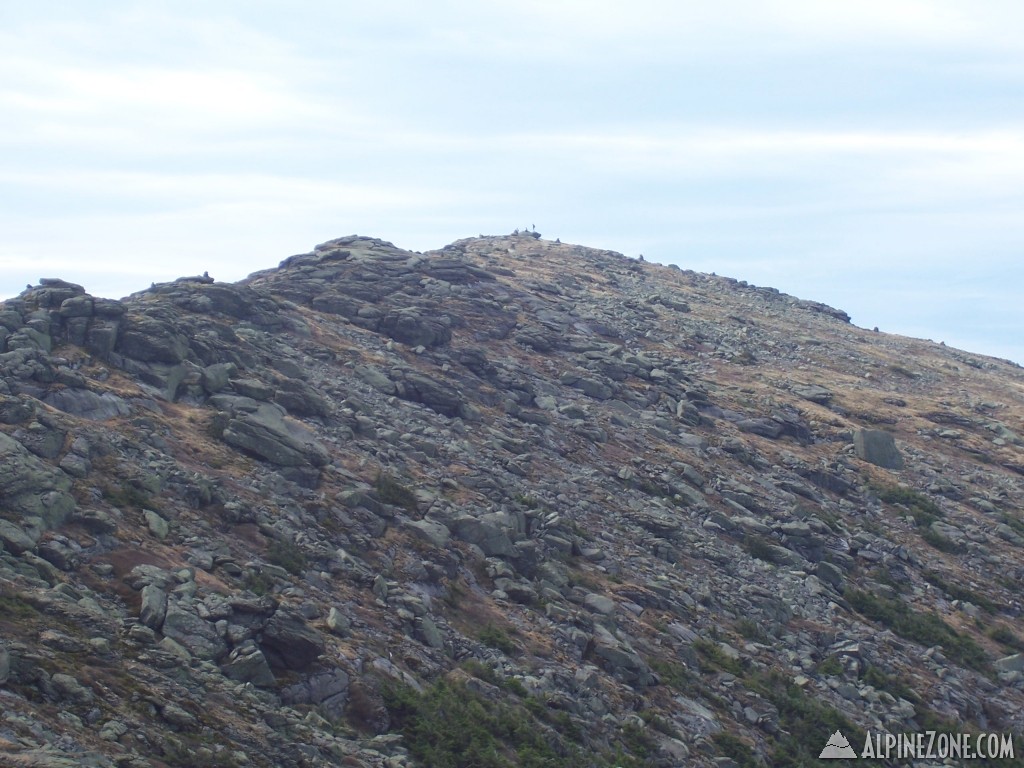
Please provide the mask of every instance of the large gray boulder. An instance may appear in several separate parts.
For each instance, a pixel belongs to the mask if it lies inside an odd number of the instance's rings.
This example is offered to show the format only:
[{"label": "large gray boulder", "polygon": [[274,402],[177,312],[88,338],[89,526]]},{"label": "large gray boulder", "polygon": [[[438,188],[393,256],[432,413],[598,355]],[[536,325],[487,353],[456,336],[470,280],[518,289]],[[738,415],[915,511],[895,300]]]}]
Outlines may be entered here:
[{"label": "large gray boulder", "polygon": [[594,634],[587,648],[587,656],[591,657],[604,669],[622,682],[640,687],[651,685],[655,679],[648,666],[627,641],[621,640],[600,624],[594,626]]},{"label": "large gray boulder", "polygon": [[159,586],[155,584],[147,584],[141,591],[140,621],[151,629],[159,631],[163,624],[167,612],[168,600],[166,592]]},{"label": "large gray boulder", "polygon": [[153,315],[132,314],[125,316],[125,324],[117,340],[116,351],[127,357],[140,361],[175,364],[182,362],[189,353],[189,339],[177,329],[169,317],[161,317]]},{"label": "large gray boulder", "polygon": [[429,315],[415,308],[404,308],[388,312],[381,320],[380,330],[395,340],[411,346],[437,347],[447,344],[452,336],[450,327],[437,317]]},{"label": "large gray boulder", "polygon": [[16,555],[33,550],[38,542],[40,532],[31,528],[28,531],[8,520],[0,519],[0,543],[6,551]]},{"label": "large gray boulder", "polygon": [[62,523],[75,510],[75,502],[70,493],[71,479],[33,455],[18,441],[4,433],[0,433],[0,506],[6,516],[14,520],[27,516],[39,516],[50,529]]},{"label": "large gray boulder", "polygon": [[250,683],[258,687],[271,687],[275,684],[276,680],[264,654],[251,640],[231,652],[226,663],[222,667],[223,674],[230,679],[244,683]]},{"label": "large gray boulder", "polygon": [[284,409],[274,404],[261,403],[253,413],[240,414],[235,418],[230,419],[223,433],[223,438],[228,444],[279,466],[294,467],[310,464],[319,468],[328,462],[328,454],[326,448],[316,440],[311,430],[297,422],[286,417]]},{"label": "large gray boulder", "polygon": [[904,468],[904,462],[902,456],[896,446],[894,438],[891,434],[882,430],[866,429],[860,429],[854,435],[854,443],[856,455],[863,460],[882,468],[898,470]]},{"label": "large gray boulder", "polygon": [[194,613],[174,604],[167,609],[162,628],[163,634],[178,642],[197,658],[205,660],[215,660],[227,654],[227,647],[224,641],[218,634],[214,626]]},{"label": "large gray boulder", "polygon": [[453,521],[451,527],[452,531],[457,538],[479,547],[486,556],[510,556],[515,554],[516,550],[511,540],[505,531],[493,523],[481,520],[470,515],[463,515]]},{"label": "large gray boulder", "polygon": [[78,388],[68,388],[51,392],[43,397],[43,402],[69,414],[92,420],[103,420],[130,414],[130,408],[124,400],[111,393],[98,394],[89,390]]},{"label": "large gray boulder", "polygon": [[463,397],[455,387],[417,372],[406,372],[398,385],[398,395],[404,399],[424,404],[438,413],[452,417],[465,415],[465,409]]},{"label": "large gray boulder", "polygon": [[319,706],[324,715],[336,722],[343,719],[348,696],[350,681],[349,676],[341,668],[317,673],[304,680],[285,688],[281,692],[282,701],[290,705],[309,704]]},{"label": "large gray boulder", "polygon": [[260,647],[272,667],[301,671],[309,667],[325,651],[325,644],[321,633],[307,623],[304,617],[296,611],[282,607],[273,615],[264,628],[259,641]]}]

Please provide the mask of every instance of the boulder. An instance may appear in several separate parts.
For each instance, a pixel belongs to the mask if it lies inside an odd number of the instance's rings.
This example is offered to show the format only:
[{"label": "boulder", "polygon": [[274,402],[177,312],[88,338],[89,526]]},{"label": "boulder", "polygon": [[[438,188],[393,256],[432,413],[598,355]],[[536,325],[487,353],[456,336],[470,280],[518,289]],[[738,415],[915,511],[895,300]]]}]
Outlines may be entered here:
[{"label": "boulder", "polygon": [[397,389],[395,384],[388,376],[378,369],[372,366],[356,366],[354,370],[355,375],[370,386],[386,395],[391,395],[396,393]]},{"label": "boulder", "polygon": [[446,526],[440,523],[428,520],[421,520],[417,521],[411,521],[406,524],[407,529],[415,536],[429,543],[438,548],[444,548],[448,543],[450,536],[450,531]]},{"label": "boulder", "polygon": [[898,470],[904,468],[904,462],[902,456],[896,446],[893,436],[884,430],[866,429],[860,429],[854,435],[854,443],[856,455],[863,460],[882,468]]},{"label": "boulder", "polygon": [[415,372],[406,372],[403,377],[398,392],[399,396],[407,400],[422,403],[438,413],[453,417],[466,415],[462,394],[454,387],[423,374]]},{"label": "boulder", "polygon": [[255,687],[271,688],[277,682],[264,654],[253,642],[249,641],[232,651],[227,661],[221,668],[224,675],[230,679],[243,683],[252,683]]},{"label": "boulder", "polygon": [[279,466],[292,467],[308,464],[318,467],[325,465],[329,459],[326,448],[317,441],[309,429],[285,416],[284,410],[279,406],[263,403],[252,413],[239,415],[228,422],[222,437],[226,443]]},{"label": "boulder", "polygon": [[125,356],[139,361],[175,364],[182,362],[188,356],[189,346],[187,337],[176,329],[170,319],[142,314],[125,315],[125,324],[117,340],[116,351]]},{"label": "boulder", "polygon": [[997,660],[992,664],[1001,672],[1024,672],[1024,653],[1018,653],[1013,655],[1001,658]]},{"label": "boulder", "polygon": [[221,391],[228,385],[231,374],[235,371],[236,367],[233,363],[215,363],[204,368],[202,374],[202,385],[205,391],[211,395]]},{"label": "boulder", "polygon": [[323,714],[331,720],[337,722],[343,719],[347,702],[350,682],[349,677],[341,668],[317,673],[300,682],[283,689],[280,694],[283,702],[290,705],[311,704],[319,707]]},{"label": "boulder", "polygon": [[15,519],[25,516],[41,517],[48,528],[53,528],[65,521],[75,508],[75,502],[70,493],[71,479],[28,452],[22,444],[0,431],[0,507]]},{"label": "boulder", "polygon": [[77,388],[68,388],[51,392],[42,398],[45,403],[57,409],[73,415],[91,420],[103,420],[130,414],[130,408],[124,400],[117,396],[110,393],[98,394],[89,390]]},{"label": "boulder", "polygon": [[387,312],[381,320],[379,329],[393,339],[410,346],[438,347],[447,344],[451,339],[451,328],[436,316],[427,314],[415,308],[404,308]]},{"label": "boulder", "polygon": [[738,421],[737,426],[741,431],[754,434],[771,439],[776,439],[782,435],[783,431],[783,425],[771,418],[751,418]]},{"label": "boulder", "polygon": [[9,424],[18,424],[29,420],[35,413],[35,406],[32,400],[26,397],[18,398],[0,394],[0,423]]},{"label": "boulder", "polygon": [[509,556],[514,555],[516,551],[511,540],[505,531],[493,523],[483,521],[470,515],[463,515],[453,521],[451,527],[452,531],[457,538],[479,547],[486,556]]},{"label": "boulder", "polygon": [[166,592],[160,587],[155,584],[147,584],[141,591],[140,621],[145,625],[158,632],[162,628],[167,611],[168,601]]},{"label": "boulder", "polygon": [[621,641],[607,629],[600,625],[595,625],[594,634],[588,646],[586,655],[593,657],[605,670],[624,683],[644,687],[653,684],[655,679],[648,666],[627,642]]},{"label": "boulder", "polygon": [[605,615],[610,615],[616,612],[616,605],[615,601],[605,596],[594,593],[589,593],[584,599],[584,606],[593,612]]},{"label": "boulder", "polygon": [[833,397],[833,393],[829,390],[821,386],[820,385],[801,385],[793,388],[793,392],[800,397],[820,405],[828,405]]},{"label": "boulder", "polygon": [[330,412],[330,408],[327,402],[314,388],[302,381],[290,378],[284,380],[273,399],[275,403],[286,409],[289,413],[299,416],[311,416],[320,417],[327,416]]},{"label": "boulder", "polygon": [[28,531],[8,520],[0,519],[0,542],[7,551],[15,555],[19,555],[35,548],[39,538],[38,532],[33,530]]},{"label": "boulder", "polygon": [[205,660],[216,660],[227,653],[227,646],[212,624],[178,605],[168,606],[162,628],[163,634],[178,642],[197,658]]},{"label": "boulder", "polygon": [[325,644],[320,632],[310,626],[301,614],[288,608],[282,607],[273,615],[264,628],[259,641],[260,647],[272,667],[301,671],[307,668],[324,652]]}]

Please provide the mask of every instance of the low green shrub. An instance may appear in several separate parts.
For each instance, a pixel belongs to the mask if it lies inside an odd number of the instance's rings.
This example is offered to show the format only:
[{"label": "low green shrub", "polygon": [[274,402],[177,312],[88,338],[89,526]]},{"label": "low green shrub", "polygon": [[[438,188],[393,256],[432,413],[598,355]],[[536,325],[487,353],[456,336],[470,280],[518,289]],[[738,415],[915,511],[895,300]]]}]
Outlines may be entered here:
[{"label": "low green shrub", "polygon": [[[517,768],[610,768],[616,764],[627,768],[638,768],[642,764],[628,754],[616,763],[609,755],[583,749],[580,744],[583,734],[566,713],[548,709],[540,700],[531,698],[522,703],[509,703],[493,700],[459,682],[439,680],[421,693],[407,686],[391,685],[382,691],[392,726],[403,733],[405,746],[420,764],[434,768]],[[632,740],[628,746],[647,749],[645,742],[630,731],[626,738]],[[540,720],[552,727],[541,727]]]},{"label": "low green shrub", "polygon": [[834,708],[818,701],[779,672],[771,671],[758,673],[744,680],[748,689],[761,695],[777,708],[779,720],[779,732],[771,737],[772,749],[768,764],[774,766],[806,766],[819,765],[817,758],[828,735],[840,730],[852,744],[864,744],[865,733]]},{"label": "low green shrub", "polygon": [[293,575],[299,575],[306,569],[308,562],[306,555],[295,542],[283,540],[272,540],[269,545],[266,554],[267,561],[284,569]]},{"label": "low green shrub", "polygon": [[981,672],[990,673],[989,661],[983,649],[970,637],[956,631],[934,613],[917,611],[901,600],[888,599],[858,590],[849,590],[844,594],[851,606],[868,619],[882,624],[901,637],[927,646],[940,645],[947,656],[955,662]]},{"label": "low green shrub", "polygon": [[908,507],[918,526],[926,526],[945,516],[940,507],[926,495],[915,490],[904,486],[892,486],[872,485],[871,489],[882,502],[889,504],[900,504]]},{"label": "low green shrub", "polygon": [[511,655],[516,651],[516,647],[512,639],[507,632],[503,629],[488,622],[478,634],[478,638],[483,644],[500,651],[507,655]]},{"label": "low green shrub", "polygon": [[999,606],[983,595],[960,585],[948,582],[937,572],[930,570],[922,571],[922,577],[930,584],[940,589],[952,599],[969,602],[990,614],[997,612]]},{"label": "low green shrub", "polygon": [[393,476],[385,472],[381,472],[374,481],[378,499],[384,503],[402,508],[410,512],[415,512],[417,508],[417,501],[414,492],[402,484]]}]

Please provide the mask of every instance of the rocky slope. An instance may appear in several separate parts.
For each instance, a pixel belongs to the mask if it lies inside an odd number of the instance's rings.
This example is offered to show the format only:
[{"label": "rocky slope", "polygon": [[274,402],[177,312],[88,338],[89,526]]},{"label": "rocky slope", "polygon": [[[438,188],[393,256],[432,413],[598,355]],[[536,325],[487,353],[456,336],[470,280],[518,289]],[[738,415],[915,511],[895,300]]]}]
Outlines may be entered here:
[{"label": "rocky slope", "polygon": [[1020,598],[1024,577],[1024,371],[1010,363],[855,327],[842,311],[729,279],[666,267],[524,234],[463,240],[425,255],[359,236],[331,241],[234,285],[188,277],[115,301],[90,297],[80,286],[48,279],[0,307],[0,764],[15,766],[812,765],[832,732],[840,728],[859,751],[865,732],[994,731],[1020,734],[1024,726],[1024,634]]}]

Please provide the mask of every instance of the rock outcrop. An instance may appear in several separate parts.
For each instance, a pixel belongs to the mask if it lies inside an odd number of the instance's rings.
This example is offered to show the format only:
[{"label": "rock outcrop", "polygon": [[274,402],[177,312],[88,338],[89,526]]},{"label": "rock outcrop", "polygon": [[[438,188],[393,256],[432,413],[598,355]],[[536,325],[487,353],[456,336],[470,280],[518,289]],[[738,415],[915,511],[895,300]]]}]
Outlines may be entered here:
[{"label": "rock outcrop", "polygon": [[0,308],[0,764],[114,766],[414,766],[486,760],[488,765],[705,766],[812,763],[837,729],[855,746],[869,733],[908,733],[929,729],[1020,734],[1024,725],[1024,627],[1020,597],[1024,582],[1024,375],[1018,366],[925,342],[858,329],[842,311],[740,282],[523,234],[460,240],[435,253],[412,253],[371,237],[340,237],[232,285],[190,276],[115,301],[91,296],[82,286],[47,278]]}]

